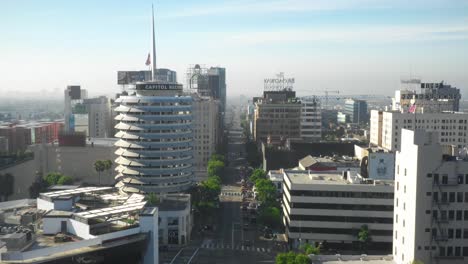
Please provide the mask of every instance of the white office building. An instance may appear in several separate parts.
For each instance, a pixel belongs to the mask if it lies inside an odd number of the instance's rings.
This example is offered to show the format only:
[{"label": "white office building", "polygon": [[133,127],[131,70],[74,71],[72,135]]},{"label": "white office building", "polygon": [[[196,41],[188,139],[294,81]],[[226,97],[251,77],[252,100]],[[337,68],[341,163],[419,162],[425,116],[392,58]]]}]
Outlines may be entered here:
[{"label": "white office building", "polygon": [[382,250],[391,250],[393,224],[393,181],[381,181],[367,180],[360,177],[354,172],[314,172],[306,171],[284,170],[283,197],[283,220],[286,227],[286,236],[291,247],[295,248],[305,242],[311,243],[327,241],[332,248],[357,249],[357,233],[365,224],[370,231],[373,246]]},{"label": "white office building", "polygon": [[193,143],[194,163],[194,170],[195,180],[200,181],[205,180],[207,176],[207,167],[209,159],[216,151],[218,145],[221,140],[221,134],[219,122],[221,114],[219,110],[220,108],[220,100],[212,97],[202,97],[197,94],[193,94],[193,104],[192,108],[193,114],[193,130],[194,139]]},{"label": "white office building", "polygon": [[468,142],[467,130],[468,122],[468,113],[454,112],[432,113],[417,114],[409,113],[402,113],[398,111],[383,111],[371,110],[371,132],[370,143],[388,150],[392,151],[400,149],[401,145],[401,129],[424,129],[428,131],[434,131],[439,133],[439,142],[444,145],[455,145],[461,148],[465,147]]},{"label": "white office building", "polygon": [[321,131],[322,123],[320,106],[320,102],[317,98],[307,99],[301,99],[300,134],[302,140],[307,141],[317,141],[321,139]]},{"label": "white office building", "polygon": [[455,148],[450,148],[439,143],[438,133],[419,130],[414,131],[403,128],[401,150],[396,152],[395,195],[393,249],[394,263],[403,264],[411,263],[415,259],[427,264],[449,264],[468,263],[468,159],[453,155],[458,153]]}]

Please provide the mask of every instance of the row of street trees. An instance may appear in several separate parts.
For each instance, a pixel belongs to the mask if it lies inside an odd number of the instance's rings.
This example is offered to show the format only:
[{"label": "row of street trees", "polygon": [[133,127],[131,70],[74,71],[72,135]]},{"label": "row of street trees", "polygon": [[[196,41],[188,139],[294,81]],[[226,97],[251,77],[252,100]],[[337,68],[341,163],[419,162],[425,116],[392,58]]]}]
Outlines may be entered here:
[{"label": "row of street trees", "polygon": [[276,187],[272,181],[267,178],[266,172],[260,169],[255,169],[252,173],[249,179],[255,185],[255,189],[257,193],[256,197],[260,204],[259,211],[258,221],[263,224],[271,228],[276,228],[280,227],[281,221],[281,214],[280,205],[277,200],[277,192]]},{"label": "row of street trees", "polygon": [[212,209],[216,208],[219,202],[219,195],[221,191],[221,180],[220,175],[224,174],[225,165],[225,161],[224,156],[217,154],[213,154],[208,163],[207,170],[208,175],[207,179],[192,188],[190,192],[192,196],[192,201],[193,207],[204,215],[209,215],[212,211]]}]

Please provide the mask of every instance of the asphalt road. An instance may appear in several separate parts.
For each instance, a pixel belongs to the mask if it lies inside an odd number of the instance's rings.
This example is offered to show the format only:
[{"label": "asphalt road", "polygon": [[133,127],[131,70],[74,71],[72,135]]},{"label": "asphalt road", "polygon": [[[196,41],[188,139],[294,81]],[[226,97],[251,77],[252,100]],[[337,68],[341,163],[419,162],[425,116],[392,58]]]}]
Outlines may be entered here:
[{"label": "asphalt road", "polygon": [[228,118],[231,128],[228,137],[228,151],[227,155],[228,163],[225,173],[221,178],[223,184],[220,199],[220,206],[214,215],[214,219],[210,219],[209,223],[213,223],[213,230],[201,233],[193,232],[192,241],[189,246],[176,252],[172,255],[180,254],[174,258],[172,263],[198,263],[202,264],[221,263],[241,263],[245,264],[256,263],[274,263],[274,259],[277,252],[272,241],[261,239],[260,234],[259,227],[255,225],[244,226],[241,207],[242,200],[240,183],[241,177],[240,167],[246,166],[245,157],[245,150],[244,139],[242,135],[238,112],[234,108]]}]

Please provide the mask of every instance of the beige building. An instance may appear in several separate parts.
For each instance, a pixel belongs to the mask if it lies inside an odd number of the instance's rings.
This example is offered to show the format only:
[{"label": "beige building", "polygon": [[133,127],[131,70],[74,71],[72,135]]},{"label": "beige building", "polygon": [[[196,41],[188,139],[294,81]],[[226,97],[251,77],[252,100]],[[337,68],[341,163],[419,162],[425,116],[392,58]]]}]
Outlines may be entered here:
[{"label": "beige building", "polygon": [[220,131],[220,118],[221,114],[219,110],[220,108],[220,100],[209,97],[200,96],[197,94],[193,94],[193,103],[192,107],[193,115],[193,129],[194,139],[193,143],[194,171],[196,181],[203,181],[207,176],[207,168],[208,162],[212,154],[216,153],[216,149],[221,140],[222,131]]},{"label": "beige building", "polygon": [[255,103],[254,118],[254,141],[263,141],[274,145],[277,143],[287,139],[297,139],[301,137],[301,102],[295,96],[295,92],[290,90],[285,90],[281,91],[265,91],[263,98],[258,98]]}]

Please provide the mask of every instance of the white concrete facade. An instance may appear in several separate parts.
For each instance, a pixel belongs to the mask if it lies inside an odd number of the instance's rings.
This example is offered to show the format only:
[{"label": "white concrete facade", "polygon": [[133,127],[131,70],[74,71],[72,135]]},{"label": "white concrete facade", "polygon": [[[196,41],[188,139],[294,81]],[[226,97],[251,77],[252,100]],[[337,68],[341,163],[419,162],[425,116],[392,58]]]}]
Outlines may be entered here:
[{"label": "white concrete facade", "polygon": [[301,134],[301,138],[306,141],[317,141],[321,139],[322,123],[320,105],[320,101],[317,99],[301,99],[301,119],[300,124]]},{"label": "white concrete facade", "polygon": [[[434,131],[439,133],[439,142],[444,145],[455,145],[461,148],[466,146],[468,142],[468,133],[467,129],[468,123],[468,113],[454,112],[414,114],[412,113],[403,113],[396,111],[382,111],[382,124],[380,127],[377,117],[380,113],[376,110],[371,110],[371,134],[370,143],[391,151],[399,150],[401,145],[401,133],[402,129],[424,129],[428,131]],[[382,144],[378,145],[379,141]]]},{"label": "white concrete facade", "polygon": [[402,133],[402,149],[396,153],[395,196],[393,249],[394,261],[398,264],[405,264],[410,263],[414,260],[419,260],[426,264],[467,263],[468,259],[468,161],[457,159],[452,156],[444,154],[449,152],[447,147],[442,146],[439,142],[437,133],[420,130],[413,131],[404,129]]},{"label": "white concrete facade", "polygon": [[357,241],[357,232],[364,225],[368,225],[373,243],[381,243],[389,249],[392,241],[393,203],[393,181],[387,181],[362,183],[360,178],[356,177],[354,173],[350,173],[345,180],[339,172],[321,172],[313,173],[305,171],[284,170],[283,197],[283,220],[286,227],[286,235],[292,247],[297,247],[299,243],[308,242],[321,242],[325,240],[331,243],[352,243]]}]

